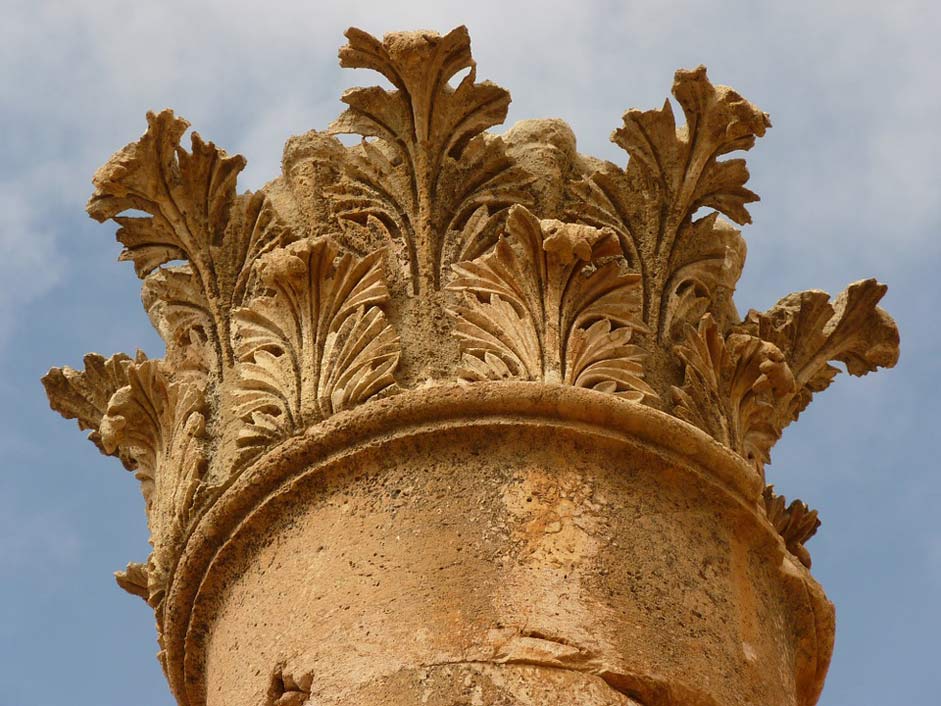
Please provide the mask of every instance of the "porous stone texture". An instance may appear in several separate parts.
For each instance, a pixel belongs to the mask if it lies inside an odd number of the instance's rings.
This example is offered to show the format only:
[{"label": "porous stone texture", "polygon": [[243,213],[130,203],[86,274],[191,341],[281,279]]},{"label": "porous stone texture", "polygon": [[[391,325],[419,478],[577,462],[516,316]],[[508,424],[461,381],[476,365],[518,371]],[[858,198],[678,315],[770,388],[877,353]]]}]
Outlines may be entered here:
[{"label": "porous stone texture", "polygon": [[[766,311],[740,314],[732,298],[747,252],[737,227],[750,222],[746,162],[721,156],[750,149],[771,125],[768,115],[728,87],[711,84],[704,67],[677,71],[672,93],[686,121],[678,125],[673,107],[627,111],[611,139],[629,155],[624,167],[578,153],[572,130],[559,119],[521,121],[501,136],[486,131],[505,119],[510,93],[478,77],[465,27],[446,34],[407,31],[378,38],[350,28],[340,65],[379,71],[393,86],[351,89],[341,99],[349,106],[330,127],[288,139],[280,176],[258,191],[238,194],[235,180],[246,163],[193,133],[189,152],[180,144],[189,124],[168,110],[148,114],[148,132],[115,154],[95,175],[89,215],[118,223],[117,237],[143,282],[142,303],[166,344],[165,357],[88,354],[84,369],[53,368],[43,380],[53,408],[78,422],[103,453],[117,457],[142,483],[153,552],[116,575],[119,585],[146,600],[156,613],[160,660],[179,706],[481,705],[812,706],[820,694],[833,645],[833,609],[812,576],[806,543],[820,525],[816,510],[776,495],[764,470],[780,434],[840,370],[859,376],[898,361],[898,330],[878,303],[887,288],[873,279],[860,280],[834,299],[819,289],[790,294]],[[362,143],[346,148],[334,135],[360,134]]]},{"label": "porous stone texture", "polygon": [[[678,427],[657,433],[650,428],[664,422],[653,415],[615,426],[607,415],[630,414],[617,399],[602,407],[567,391],[553,395],[529,386],[495,393],[484,388],[455,391],[446,399],[425,393],[410,400],[412,410],[432,409],[396,430],[393,406],[365,423],[388,429],[380,440],[347,446],[340,457],[290,471],[237,528],[209,567],[210,583],[201,587],[190,629],[205,635],[198,644],[205,654],[195,698],[213,706],[251,706],[265,702],[273,669],[309,679],[310,704],[550,704],[563,693],[570,704],[792,704],[807,700],[817,688],[830,652],[831,608],[804,568],[792,559],[749,501],[749,468],[729,455],[699,453],[719,468],[699,465],[694,452],[680,458],[671,447],[708,445],[707,439]],[[347,430],[359,426],[356,417],[343,421]]]}]

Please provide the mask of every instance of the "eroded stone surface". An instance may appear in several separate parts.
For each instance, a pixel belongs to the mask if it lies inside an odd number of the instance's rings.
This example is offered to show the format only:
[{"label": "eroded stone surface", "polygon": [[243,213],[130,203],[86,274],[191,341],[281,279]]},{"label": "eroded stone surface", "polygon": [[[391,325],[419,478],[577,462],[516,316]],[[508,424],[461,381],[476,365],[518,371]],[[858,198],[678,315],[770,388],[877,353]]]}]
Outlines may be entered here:
[{"label": "eroded stone surface", "polygon": [[[680,124],[669,100],[660,110],[629,110],[611,137],[628,155],[624,167],[579,154],[570,128],[559,120],[524,120],[500,136],[487,131],[505,119],[510,93],[477,77],[466,28],[445,35],[415,31],[377,38],[351,28],[340,65],[378,71],[394,88],[354,88],[342,96],[348,108],[329,128],[289,139],[280,176],[255,193],[237,193],[236,178],[246,162],[193,134],[189,151],[180,145],[189,124],[168,110],[148,116],[148,131],[98,170],[88,212],[119,223],[118,239],[143,282],[143,303],[167,347],[165,358],[86,355],[84,371],[54,368],[43,380],[54,409],[77,422],[104,453],[117,456],[142,482],[154,552],[118,575],[119,584],[155,608],[161,659],[180,705],[418,704],[545,704],[558,702],[655,706],[814,704],[822,684],[833,638],[832,610],[811,576],[806,547],[820,520],[801,500],[788,504],[764,484],[764,466],[784,428],[834,379],[839,361],[854,376],[896,364],[898,329],[878,304],[886,288],[872,279],[853,283],[834,300],[816,289],[786,296],[768,311],[740,316],[732,298],[746,255],[737,225],[749,223],[746,162],[725,155],[750,149],[771,125],[767,115],[730,88],[711,84],[704,68],[677,71],[672,91],[686,124]],[[337,133],[361,134],[362,144],[345,148]]]},{"label": "eroded stone surface", "polygon": [[[461,425],[383,444],[350,460],[312,473],[301,470],[286,496],[270,499],[215,560],[222,572],[196,612],[207,616],[207,703],[214,706],[262,703],[269,665],[284,663],[295,673],[312,674],[311,703],[366,703],[393,684],[413,684],[383,703],[419,703],[427,692],[451,705],[463,691],[420,686],[421,670],[453,665],[455,675],[476,674],[473,665],[533,665],[545,668],[531,683],[516,671],[482,674],[514,673],[531,690],[546,670],[560,671],[559,684],[586,684],[587,694],[569,697],[572,704],[621,703],[627,694],[644,703],[794,704],[796,634],[805,628],[779,600],[791,578],[778,570],[784,555],[772,536],[735,501],[704,483],[693,470],[667,462],[649,448],[573,429],[521,424],[503,428],[482,416],[474,428]],[[486,703],[546,703],[552,690],[528,702],[513,689],[479,687]],[[830,610],[824,600],[806,610]]]}]

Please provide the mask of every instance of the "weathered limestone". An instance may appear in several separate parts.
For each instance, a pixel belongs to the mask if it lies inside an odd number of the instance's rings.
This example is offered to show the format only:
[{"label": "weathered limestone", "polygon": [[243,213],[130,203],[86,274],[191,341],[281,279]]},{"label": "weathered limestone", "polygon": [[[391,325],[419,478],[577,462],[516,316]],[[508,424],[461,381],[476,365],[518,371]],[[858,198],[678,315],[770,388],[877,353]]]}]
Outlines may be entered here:
[{"label": "weathered limestone", "polygon": [[[143,303],[167,347],[165,358],[86,355],[84,371],[53,368],[43,381],[54,409],[77,421],[103,453],[116,456],[142,482],[154,552],[116,577],[155,609],[161,662],[180,706],[484,705],[812,706],[822,687],[833,643],[833,609],[811,575],[805,543],[820,525],[814,510],[776,495],[763,477],[773,443],[844,364],[854,376],[896,364],[898,329],[878,304],[886,288],[872,279],[855,283],[834,300],[819,290],[788,295],[768,311],[740,316],[731,298],[745,259],[745,244],[732,223],[750,223],[745,160],[718,158],[753,146],[771,125],[766,114],[727,87],[711,85],[703,68],[677,72],[673,92],[687,123],[678,127],[671,108],[627,112],[612,138],[629,156],[625,168],[578,154],[571,130],[559,120],[525,120],[501,137],[485,132],[505,119],[510,94],[490,82],[478,83],[467,31],[460,27],[444,37],[423,31],[374,37],[351,28],[340,65],[377,70],[396,88],[354,88],[342,97],[348,108],[327,130],[289,139],[281,175],[256,193],[237,194],[236,177],[246,162],[193,135],[190,152],[179,145],[188,124],[168,111],[149,115],[146,135],[117,153],[95,176],[89,214],[119,223],[118,238],[143,281]],[[333,134],[362,134],[363,143],[347,149]]]}]

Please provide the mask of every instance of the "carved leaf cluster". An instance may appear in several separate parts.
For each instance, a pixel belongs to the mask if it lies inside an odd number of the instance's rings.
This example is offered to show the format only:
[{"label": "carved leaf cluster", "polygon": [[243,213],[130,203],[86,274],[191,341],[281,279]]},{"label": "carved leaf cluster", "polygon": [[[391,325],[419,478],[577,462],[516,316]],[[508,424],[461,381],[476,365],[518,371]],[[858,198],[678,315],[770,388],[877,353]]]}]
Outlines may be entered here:
[{"label": "carved leaf cluster", "polygon": [[872,279],[852,283],[832,304],[828,294],[816,289],[788,295],[764,313],[750,311],[740,329],[774,344],[783,352],[796,380],[796,395],[781,402],[779,413],[784,424],[790,423],[806,408],[815,393],[827,388],[839,371],[831,362],[842,362],[850,374],[860,377],[881,367],[893,367],[898,360],[899,336],[897,326],[888,314],[877,305],[886,292],[886,286]]},{"label": "carved leaf cluster", "polygon": [[[886,288],[874,280],[857,281],[834,301],[818,290],[790,294],[767,311],[740,318],[731,297],[745,261],[746,248],[736,226],[751,222],[746,205],[754,201],[744,160],[722,158],[751,148],[770,126],[769,117],[730,88],[711,84],[703,68],[677,72],[672,92],[686,119],[678,126],[669,100],[658,110],[628,110],[611,139],[629,154],[625,168],[578,155],[571,130],[560,121],[528,121],[502,138],[485,132],[506,119],[510,93],[489,82],[478,83],[467,30],[461,26],[444,36],[426,32],[388,34],[381,40],[352,28],[339,55],[342,67],[374,69],[393,87],[354,88],[342,97],[348,107],[325,133],[312,132],[288,142],[282,176],[256,193],[236,194],[236,179],[246,162],[193,134],[188,152],[180,144],[189,124],[169,111],[148,114],[147,133],[118,152],[96,173],[88,211],[98,221],[115,220],[123,258],[134,262],[147,312],[168,346],[165,360],[88,354],[84,371],[55,367],[42,379],[53,408],[77,423],[104,453],[116,455],[142,482],[154,550],[147,564],[132,564],[116,575],[119,585],[159,606],[186,535],[219,487],[267,449],[333,414],[396,390],[395,369],[403,386],[452,377],[465,381],[515,379],[572,385],[664,407],[742,455],[761,474],[782,431],[837,374],[836,361],[856,376],[897,363],[899,330],[878,304]],[[811,564],[803,545],[820,522],[799,500],[788,505],[769,488],[764,497],[768,516],[800,561]],[[275,699],[303,700],[305,689],[284,677]],[[348,149],[332,134],[357,133],[364,140]],[[238,458],[208,450],[235,443]],[[401,342],[391,322],[404,328]]]},{"label": "carved leaf cluster", "polygon": [[684,342],[674,349],[685,367],[683,386],[674,388],[675,414],[700,427],[753,462],[760,469],[770,461],[770,449],[784,430],[809,403],[814,393],[827,388],[839,370],[830,361],[843,362],[851,374],[863,375],[880,367],[892,367],[898,359],[898,329],[887,313],[876,305],[887,289],[873,279],[854,283],[831,304],[828,294],[815,290],[789,295],[765,313],[750,311],[744,322],[723,333],[710,315],[704,316],[697,329],[687,324]]},{"label": "carved leaf cluster", "polygon": [[673,388],[674,411],[677,416],[697,426],[753,463],[760,470],[770,459],[770,449],[780,436],[780,429],[774,425],[774,407],[776,398],[793,393],[795,382],[781,352],[773,345],[756,337],[743,334],[723,335],[712,315],[705,314],[696,328],[687,323],[684,341],[674,349],[685,368],[683,386]]},{"label": "carved leaf cluster", "polygon": [[[252,262],[264,252],[283,243],[288,237],[261,193],[236,196],[236,180],[246,161],[240,156],[231,157],[193,132],[191,153],[180,147],[180,139],[190,124],[166,110],[158,114],[148,113],[148,130],[137,142],[127,145],[94,175],[95,191],[88,204],[88,213],[100,222],[110,218],[120,225],[116,237],[125,246],[120,259],[133,261],[138,276],[145,279],[144,300],[154,324],[166,341],[171,358],[178,357],[182,363],[207,368],[222,377],[233,362],[229,324],[229,311],[242,302],[247,291]],[[148,216],[120,215],[128,211],[144,211]],[[183,260],[186,264],[160,269],[165,264]],[[193,343],[196,353],[187,349]]]},{"label": "carved leaf cluster", "polygon": [[392,374],[399,360],[399,340],[380,307],[388,301],[388,292],[383,280],[380,250],[361,260],[347,254],[339,256],[337,246],[327,238],[302,240],[264,256],[258,266],[262,294],[234,313],[237,357],[236,414],[244,422],[238,438],[246,457],[333,414],[364,401],[395,383]]},{"label": "carved leaf cluster", "polygon": [[[731,295],[744,264],[745,248],[736,228],[716,217],[720,212],[741,225],[751,221],[746,204],[759,198],[744,186],[749,175],[743,159],[718,160],[727,153],[750,149],[770,125],[767,115],[729,88],[709,83],[704,66],[694,70],[677,72],[672,92],[686,116],[686,126],[677,127],[669,100],[661,110],[629,110],[611,139],[631,155],[625,171],[610,163],[571,186],[570,217],[597,227],[611,227],[617,234],[628,263],[642,274],[644,321],[659,340],[672,333],[673,328],[694,321],[708,309],[721,319],[731,315]],[[693,220],[700,208],[715,209],[711,215]]]},{"label": "carved leaf cluster", "polygon": [[812,563],[810,555],[804,545],[817,531],[821,524],[816,510],[811,510],[803,501],[795,499],[788,505],[785,497],[776,494],[772,485],[767,485],[764,490],[762,497],[766,514],[771,523],[784,540],[787,549],[798,558],[805,567],[810,568]]},{"label": "carved leaf cluster", "polygon": [[101,421],[100,430],[102,444],[110,454],[120,450],[134,460],[145,500],[154,549],[147,569],[149,600],[154,605],[159,604],[179,546],[193,518],[200,495],[205,496],[203,477],[207,468],[206,405],[203,386],[193,382],[174,382],[162,361],[149,360],[128,366],[128,384],[115,392]]},{"label": "carved leaf cluster", "polygon": [[118,586],[127,592],[148,601],[150,596],[147,566],[137,562],[127,563],[126,569],[121,571],[115,572],[115,579]]},{"label": "carved leaf cluster", "polygon": [[609,231],[551,220],[541,221],[522,206],[513,206],[507,220],[506,234],[489,254],[453,266],[456,276],[447,289],[461,294],[461,301],[452,312],[463,355],[462,377],[468,380],[513,378],[557,382],[610,392],[638,401],[654,392],[643,379],[642,352],[629,342],[634,329],[641,327],[638,317],[637,274],[626,273],[616,258],[617,244]]},{"label": "carved leaf cluster", "polygon": [[[128,369],[136,360],[122,353],[116,354],[107,359],[97,353],[89,353],[84,358],[85,370],[79,371],[69,367],[53,368],[41,379],[52,408],[67,419],[76,419],[81,430],[90,430],[89,438],[101,452],[107,455],[117,455],[128,470],[135,469],[134,459],[119,450],[112,452],[105,449],[99,429],[102,418],[106,414],[109,401],[115,392],[128,384]],[[138,364],[147,358],[139,351],[136,358]]]},{"label": "carved leaf cluster", "polygon": [[[471,56],[469,35],[463,26],[442,37],[432,33],[400,33],[388,35],[381,41],[355,28],[346,33],[349,43],[339,51],[342,67],[369,68],[385,76],[397,90],[389,91],[379,87],[350,89],[342,98],[350,107],[330,126],[333,133],[352,133],[379,140],[374,143],[366,141],[350,152],[342,180],[330,190],[338,217],[354,234],[355,239],[380,244],[384,240],[404,240],[413,292],[439,289],[443,269],[475,234],[467,229],[469,217],[483,207],[491,218],[514,204],[532,201],[525,188],[533,178],[508,155],[502,139],[480,133],[504,121],[510,100],[509,92],[489,82],[476,83],[476,63]],[[448,83],[463,69],[469,70],[455,88]]]}]

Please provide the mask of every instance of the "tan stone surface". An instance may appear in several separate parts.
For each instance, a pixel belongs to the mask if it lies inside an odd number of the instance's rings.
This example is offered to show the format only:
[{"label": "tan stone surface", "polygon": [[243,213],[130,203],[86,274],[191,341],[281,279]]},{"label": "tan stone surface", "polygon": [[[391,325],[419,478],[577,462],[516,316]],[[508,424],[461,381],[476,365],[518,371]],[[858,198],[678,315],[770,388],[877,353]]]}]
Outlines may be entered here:
[{"label": "tan stone surface", "polygon": [[[380,684],[435,665],[523,664],[590,674],[642,703],[793,703],[794,693],[817,685],[795,683],[809,668],[797,651],[804,634],[819,629],[806,614],[830,615],[828,606],[748,501],[756,487],[746,465],[713,447],[699,453],[712,467],[698,465],[693,449],[710,442],[676,424],[666,431],[659,412],[616,424],[612,417],[632,415],[616,398],[602,404],[563,388],[551,394],[534,385],[498,390],[490,383],[465,389],[407,393],[412,415],[393,438],[390,430],[367,444],[345,442],[340,455],[306,451],[305,457],[327,459],[298,472],[301,461],[265,463],[246,482],[265,489],[280,481],[233,533],[207,570],[212,582],[200,588],[189,630],[206,633],[205,644],[188,645],[190,655],[204,649],[208,704],[254,704],[268,685],[268,665],[284,663],[292,673],[313,674],[314,703],[359,703]],[[396,407],[388,403],[369,416],[348,415],[341,422],[351,436],[366,419],[365,433],[395,426]],[[692,447],[681,459],[671,448],[682,444]],[[812,650],[827,659],[826,638]],[[706,664],[715,683],[702,684]],[[228,496],[244,503],[243,488]]]},{"label": "tan stone surface", "polygon": [[[84,371],[54,368],[43,380],[53,408],[91,432],[91,441],[137,475],[146,499],[153,553],[116,576],[121,587],[145,598],[156,611],[161,660],[180,706],[326,706],[331,704],[735,706],[811,706],[822,688],[833,640],[833,609],[810,574],[806,542],[820,526],[815,510],[776,495],[763,476],[775,440],[844,365],[853,376],[896,364],[898,329],[878,304],[886,288],[872,279],[853,283],[835,299],[815,290],[788,295],[768,311],[739,314],[732,297],[746,254],[736,224],[750,223],[745,160],[721,156],[750,149],[771,125],[767,115],[732,90],[709,82],[704,68],[677,72],[672,92],[686,120],[679,125],[669,101],[659,110],[629,110],[611,139],[628,153],[625,168],[579,154],[571,130],[560,120],[524,120],[500,137],[486,131],[505,119],[510,93],[477,77],[467,32],[460,27],[445,36],[416,31],[377,38],[351,28],[340,65],[379,71],[395,88],[353,88],[342,97],[348,108],[326,131],[291,137],[285,148],[282,175],[257,192],[238,194],[235,180],[246,162],[193,135],[190,151],[179,144],[189,124],[169,111],[148,115],[148,131],[99,169],[88,209],[93,218],[118,222],[118,238],[143,281],[143,303],[167,347],[165,358],[86,355]],[[363,135],[361,144],[345,148],[336,133]]]}]

